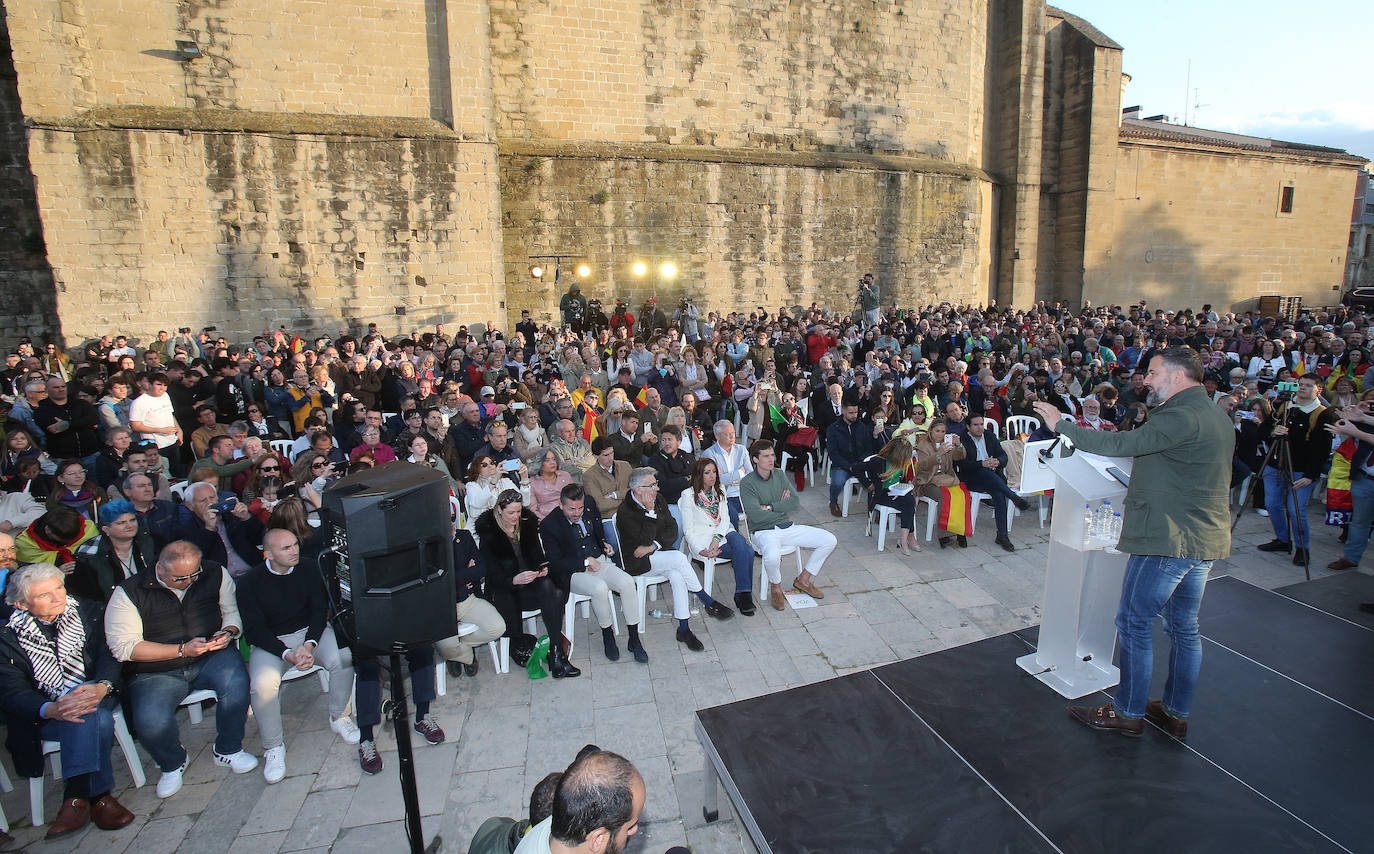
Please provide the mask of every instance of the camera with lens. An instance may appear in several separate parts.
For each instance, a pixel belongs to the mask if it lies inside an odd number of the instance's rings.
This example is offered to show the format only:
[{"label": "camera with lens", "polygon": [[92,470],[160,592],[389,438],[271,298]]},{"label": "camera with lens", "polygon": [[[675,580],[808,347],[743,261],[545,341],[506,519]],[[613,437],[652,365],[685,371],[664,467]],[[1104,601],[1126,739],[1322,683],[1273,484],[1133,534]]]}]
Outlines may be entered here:
[{"label": "camera with lens", "polygon": [[1298,383],[1294,381],[1275,382],[1273,388],[1276,393],[1277,400],[1284,402],[1291,400],[1296,395],[1298,388]]}]

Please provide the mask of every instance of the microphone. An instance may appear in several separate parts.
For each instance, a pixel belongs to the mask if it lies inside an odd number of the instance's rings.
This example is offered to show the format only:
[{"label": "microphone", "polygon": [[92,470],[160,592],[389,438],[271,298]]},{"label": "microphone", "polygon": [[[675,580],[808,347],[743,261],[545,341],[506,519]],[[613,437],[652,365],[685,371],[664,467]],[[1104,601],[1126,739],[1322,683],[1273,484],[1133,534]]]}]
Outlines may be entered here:
[{"label": "microphone", "polygon": [[1060,445],[1063,435],[1057,434],[1051,445],[1041,449],[1039,452],[1039,456],[1043,459],[1047,460],[1052,458],[1054,450]]}]

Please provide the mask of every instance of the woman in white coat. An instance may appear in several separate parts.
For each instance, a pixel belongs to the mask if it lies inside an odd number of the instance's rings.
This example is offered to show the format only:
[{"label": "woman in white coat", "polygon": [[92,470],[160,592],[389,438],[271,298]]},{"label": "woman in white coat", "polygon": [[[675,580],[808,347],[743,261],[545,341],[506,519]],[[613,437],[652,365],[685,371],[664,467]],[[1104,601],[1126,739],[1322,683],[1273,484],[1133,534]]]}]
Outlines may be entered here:
[{"label": "woman in white coat", "polygon": [[692,556],[731,560],[736,582],[735,604],[739,612],[749,617],[756,612],[752,594],[752,574],[754,550],[745,538],[732,526],[724,492],[720,487],[717,465],[712,458],[701,458],[694,463],[691,474],[690,487],[682,492],[677,505],[681,516],[683,541]]}]

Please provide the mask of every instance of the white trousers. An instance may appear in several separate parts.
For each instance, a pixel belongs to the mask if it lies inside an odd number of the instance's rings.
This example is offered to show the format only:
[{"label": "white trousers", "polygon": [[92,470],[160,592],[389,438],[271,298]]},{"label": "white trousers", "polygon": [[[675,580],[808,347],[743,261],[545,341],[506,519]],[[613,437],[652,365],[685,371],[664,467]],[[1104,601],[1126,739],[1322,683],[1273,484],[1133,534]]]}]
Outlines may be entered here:
[{"label": "white trousers", "polygon": [[703,589],[700,581],[689,559],[679,551],[671,550],[661,550],[650,555],[651,573],[667,577],[672,590],[674,618],[681,620],[690,618],[690,595]]},{"label": "white trousers", "polygon": [[[608,556],[598,559],[599,569],[594,573],[586,571],[573,573],[570,578],[570,589],[572,593],[590,596],[592,609],[601,628],[609,628],[612,624],[611,605],[607,597],[607,589],[620,595],[621,608],[627,625],[638,625],[642,623],[636,586],[633,577],[614,564]],[[565,626],[565,630],[572,630]]]},{"label": "white trousers", "polygon": [[752,533],[751,538],[762,554],[763,567],[770,583],[781,584],[781,572],[780,568],[781,552],[786,548],[794,546],[798,548],[814,550],[805,565],[805,570],[814,576],[818,575],[825,561],[837,546],[837,539],[832,533],[818,527],[795,524],[787,528],[776,528]]}]

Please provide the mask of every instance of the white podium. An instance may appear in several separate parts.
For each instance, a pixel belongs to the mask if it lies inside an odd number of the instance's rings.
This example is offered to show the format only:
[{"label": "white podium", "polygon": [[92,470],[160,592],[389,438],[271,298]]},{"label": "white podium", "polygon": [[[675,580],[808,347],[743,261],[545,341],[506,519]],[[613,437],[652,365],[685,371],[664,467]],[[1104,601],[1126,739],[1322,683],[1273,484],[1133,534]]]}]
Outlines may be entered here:
[{"label": "white podium", "polygon": [[[1037,652],[1017,658],[1018,665],[1066,698],[1075,699],[1117,685],[1120,671],[1112,664],[1116,632],[1114,620],[1119,601],[1127,555],[1103,550],[1113,544],[1094,539],[1086,549],[1083,542],[1084,505],[1098,506],[1105,498],[1120,513],[1127,488],[1102,470],[1109,459],[1077,453],[1042,460],[1038,450],[1051,444],[1036,442],[1027,446],[1023,472],[1022,491],[1054,488],[1054,509]],[[1129,474],[1132,460],[1111,458],[1109,462]]]}]

